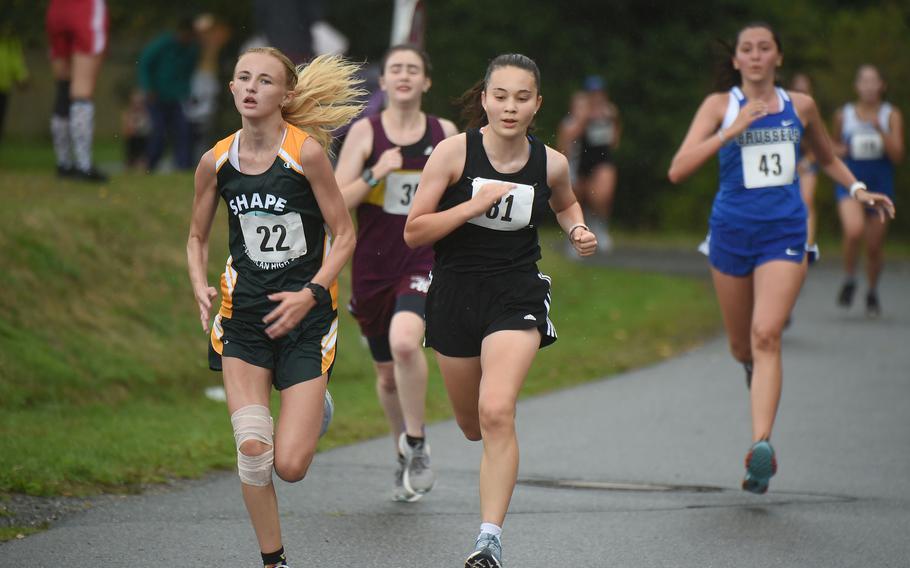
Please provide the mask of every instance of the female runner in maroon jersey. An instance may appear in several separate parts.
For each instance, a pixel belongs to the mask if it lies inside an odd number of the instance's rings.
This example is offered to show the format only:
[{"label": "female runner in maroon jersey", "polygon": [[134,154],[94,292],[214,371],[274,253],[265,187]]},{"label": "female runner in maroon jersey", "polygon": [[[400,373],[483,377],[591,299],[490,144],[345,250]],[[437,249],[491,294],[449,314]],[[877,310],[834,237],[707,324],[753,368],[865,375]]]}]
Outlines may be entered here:
[{"label": "female runner in maroon jersey", "polygon": [[348,208],[356,208],[358,227],[358,244],[353,257],[351,309],[370,348],[377,375],[377,394],[390,425],[398,457],[393,498],[397,501],[415,501],[432,488],[436,478],[429,466],[429,449],[424,436],[424,419],[428,364],[420,348],[424,333],[424,306],[434,254],[430,247],[409,248],[402,239],[404,225],[425,163],[437,144],[458,131],[452,122],[423,113],[421,107],[423,94],[431,87],[429,58],[425,52],[410,44],[391,47],[383,58],[380,86],[386,94],[388,107],[379,114],[361,119],[352,126],[342,147],[335,176]]}]

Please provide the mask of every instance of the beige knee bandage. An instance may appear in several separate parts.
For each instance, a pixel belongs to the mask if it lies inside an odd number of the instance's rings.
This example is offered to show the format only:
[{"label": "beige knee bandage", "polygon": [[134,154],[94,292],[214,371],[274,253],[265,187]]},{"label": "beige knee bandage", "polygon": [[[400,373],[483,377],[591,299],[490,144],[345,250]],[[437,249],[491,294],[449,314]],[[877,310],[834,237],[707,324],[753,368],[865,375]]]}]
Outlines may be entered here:
[{"label": "beige knee bandage", "polygon": [[[242,483],[254,486],[268,486],[272,481],[272,471],[274,460],[273,435],[273,423],[272,418],[267,407],[259,405],[248,405],[239,409],[231,415],[231,419],[238,453],[238,472]],[[259,455],[252,456],[244,454],[240,449],[242,444],[249,440],[256,440],[269,446],[267,451]]]}]

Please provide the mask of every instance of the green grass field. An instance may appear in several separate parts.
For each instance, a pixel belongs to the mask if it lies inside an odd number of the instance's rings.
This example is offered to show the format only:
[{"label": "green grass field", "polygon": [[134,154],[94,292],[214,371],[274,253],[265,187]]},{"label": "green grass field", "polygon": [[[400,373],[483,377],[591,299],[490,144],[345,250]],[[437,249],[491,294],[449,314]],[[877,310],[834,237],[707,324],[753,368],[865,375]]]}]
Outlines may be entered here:
[{"label": "green grass field", "polygon": [[[224,404],[205,399],[203,389],[220,383],[220,376],[207,370],[206,337],[200,330],[185,267],[185,243],[193,184],[190,174],[153,176],[119,175],[104,187],[59,181],[35,165],[0,174],[0,251],[0,280],[4,293],[0,295],[0,494],[15,492],[37,495],[75,495],[137,491],[142,484],[177,477],[195,477],[213,469],[233,467],[235,449]],[[556,389],[662,359],[694,345],[717,330],[719,321],[713,296],[706,281],[616,271],[585,266],[548,253],[540,268],[554,277],[553,316],[561,341],[540,353],[524,390],[525,395]],[[384,434],[384,419],[376,401],[371,361],[352,319],[343,312],[337,366],[330,386],[338,406],[335,420],[322,449]],[[450,411],[436,366],[432,363],[427,416],[434,421],[449,417]],[[219,211],[212,241],[210,280],[215,283],[226,253],[224,208]],[[0,165],[10,159],[8,151],[0,157]],[[349,289],[344,273],[341,290]],[[561,238],[552,231],[545,240]]]}]

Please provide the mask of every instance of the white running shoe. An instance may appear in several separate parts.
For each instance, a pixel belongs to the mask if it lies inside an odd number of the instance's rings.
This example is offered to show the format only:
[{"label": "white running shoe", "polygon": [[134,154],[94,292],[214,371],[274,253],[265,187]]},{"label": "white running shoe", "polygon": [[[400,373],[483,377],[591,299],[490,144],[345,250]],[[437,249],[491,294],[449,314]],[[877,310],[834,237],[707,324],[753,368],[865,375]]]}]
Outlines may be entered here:
[{"label": "white running shoe", "polygon": [[425,441],[413,447],[408,444],[406,434],[402,433],[398,441],[399,451],[405,458],[405,464],[402,481],[405,489],[416,494],[423,494],[428,492],[434,487],[436,476],[430,466],[430,451],[429,444]]}]

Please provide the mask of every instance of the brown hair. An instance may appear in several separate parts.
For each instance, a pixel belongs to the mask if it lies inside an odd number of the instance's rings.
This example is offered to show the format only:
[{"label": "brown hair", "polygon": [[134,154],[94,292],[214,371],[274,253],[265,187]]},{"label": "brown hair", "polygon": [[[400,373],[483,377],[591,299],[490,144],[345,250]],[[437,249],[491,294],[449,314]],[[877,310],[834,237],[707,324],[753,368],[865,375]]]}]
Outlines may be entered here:
[{"label": "brown hair", "polygon": [[716,65],[715,80],[716,89],[720,91],[727,91],[735,86],[741,86],[742,82],[741,72],[733,66],[732,60],[735,55],[739,42],[739,38],[743,31],[754,28],[762,28],[767,30],[771,33],[779,53],[783,54],[783,49],[780,37],[771,25],[765,22],[759,21],[753,21],[740,28],[732,42],[719,40],[721,54]]}]

